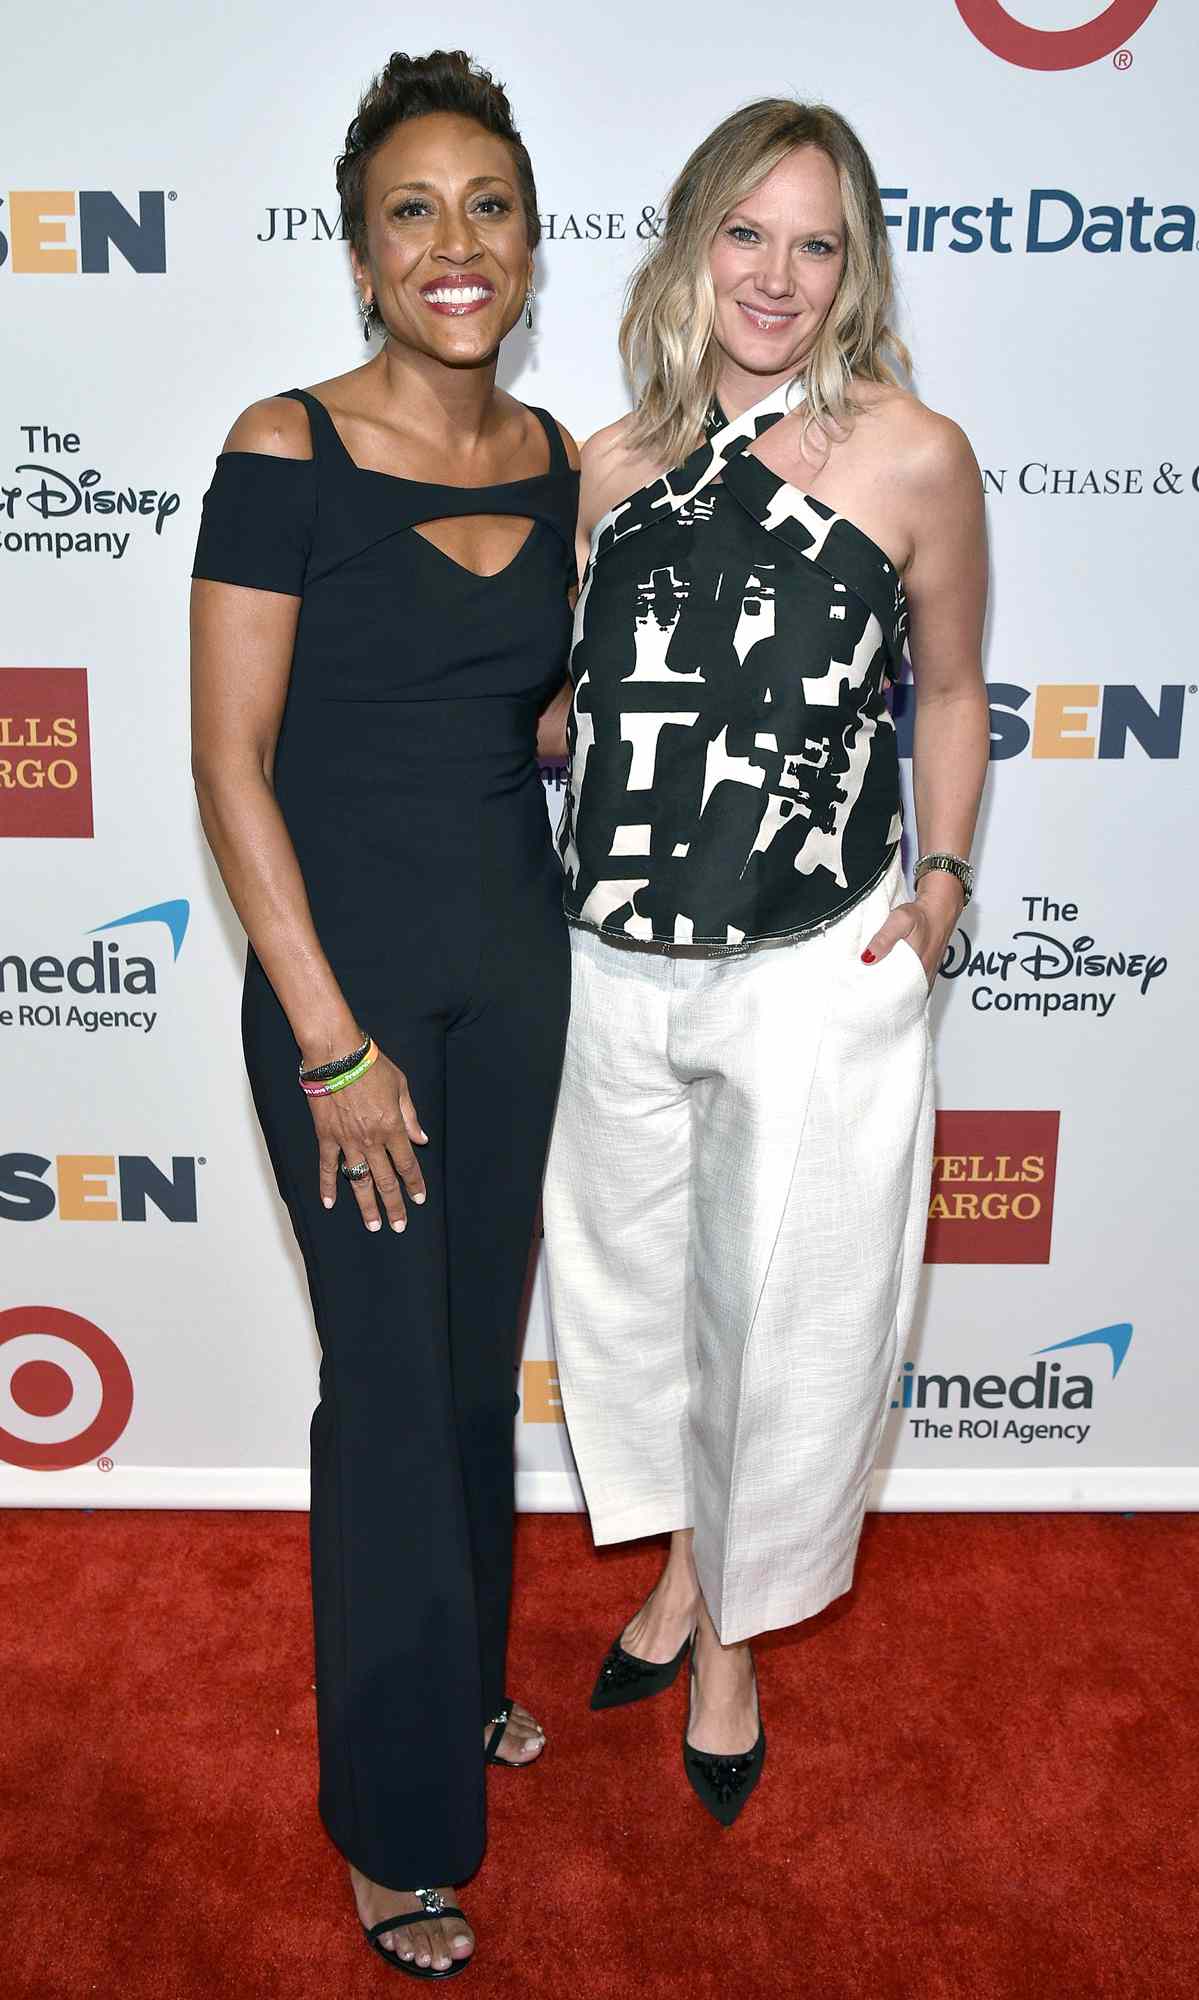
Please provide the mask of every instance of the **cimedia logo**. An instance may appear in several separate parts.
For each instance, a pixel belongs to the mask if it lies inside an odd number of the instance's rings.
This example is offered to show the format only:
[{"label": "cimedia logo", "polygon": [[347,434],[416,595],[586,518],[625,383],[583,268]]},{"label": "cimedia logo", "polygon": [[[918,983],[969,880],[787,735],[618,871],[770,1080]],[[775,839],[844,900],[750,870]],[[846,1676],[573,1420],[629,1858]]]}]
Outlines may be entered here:
[{"label": "cimedia logo", "polygon": [[1002,0],[955,0],[957,11],[968,29],[989,52],[1016,66],[1039,71],[1059,71],[1083,67],[1117,53],[1153,13],[1158,0],[1112,0],[1101,11],[1073,27],[1054,29],[1035,28],[1015,19]]},{"label": "cimedia logo", "polygon": [[[130,997],[142,1003],[158,995],[160,968],[155,957],[122,949],[122,942],[103,934],[146,925],[163,925],[170,936],[174,962],[178,960],[189,923],[189,902],[177,899],[139,909],[108,921],[88,933],[97,940],[89,949],[72,955],[40,952],[30,956],[0,948],[0,1026],[40,1029],[75,1028],[90,1033],[117,1028],[150,1034],[160,1017],[157,1005],[127,1005]],[[84,1006],[75,996],[104,1003]]]},{"label": "cimedia logo", "polygon": [[166,269],[166,190],[139,191],[136,214],[110,190],[27,190],[11,190],[6,201],[0,195],[0,264],[18,275],[109,274],[114,249],[133,273],[162,274]]},{"label": "cimedia logo", "polygon": [[66,1470],[95,1460],[107,1453],[125,1430],[133,1409],[134,1387],[129,1365],[114,1340],[94,1323],[72,1312],[40,1304],[0,1311],[0,1460],[28,1471]]},{"label": "cimedia logo", "polygon": [[[1096,1393],[1118,1378],[1133,1337],[1133,1324],[1120,1321],[1052,1343],[1031,1353],[1031,1366],[1012,1377],[993,1372],[976,1377],[961,1373],[918,1372],[913,1362],[904,1362],[890,1409],[902,1411],[914,1437],[924,1443],[1000,1440],[1026,1446],[1043,1441],[1083,1444],[1094,1426],[1088,1414],[1095,1407]],[[1081,1349],[1106,1349],[1111,1365],[1110,1378],[1078,1365]],[[1070,1363],[1044,1357],[1069,1354]]]}]

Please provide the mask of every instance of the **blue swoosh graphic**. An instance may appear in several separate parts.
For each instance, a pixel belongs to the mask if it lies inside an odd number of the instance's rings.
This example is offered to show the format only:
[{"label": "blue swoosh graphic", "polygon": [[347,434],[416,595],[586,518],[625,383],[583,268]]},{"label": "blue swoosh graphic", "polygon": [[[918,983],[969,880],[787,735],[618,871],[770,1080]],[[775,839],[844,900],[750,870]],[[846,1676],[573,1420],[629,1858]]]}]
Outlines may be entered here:
[{"label": "blue swoosh graphic", "polygon": [[190,907],[188,900],[178,899],[143,908],[112,920],[95,928],[90,934],[149,921],[160,921],[166,926],[172,939],[174,960],[178,958],[189,923]]},{"label": "blue swoosh graphic", "polygon": [[1092,1344],[1107,1345],[1111,1351],[1113,1367],[1113,1381],[1119,1372],[1127,1353],[1133,1333],[1133,1324],[1124,1322],[1088,1332],[1035,1351],[1039,1355]]}]

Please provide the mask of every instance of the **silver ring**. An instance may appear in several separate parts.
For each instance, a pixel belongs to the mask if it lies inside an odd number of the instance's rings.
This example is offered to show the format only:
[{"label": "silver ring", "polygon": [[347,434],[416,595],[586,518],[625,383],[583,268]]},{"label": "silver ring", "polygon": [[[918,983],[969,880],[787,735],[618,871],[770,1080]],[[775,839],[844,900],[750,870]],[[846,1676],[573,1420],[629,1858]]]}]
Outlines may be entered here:
[{"label": "silver ring", "polygon": [[343,1161],[340,1168],[341,1173],[351,1182],[359,1182],[370,1175],[371,1170],[368,1162],[364,1160],[351,1166]]}]

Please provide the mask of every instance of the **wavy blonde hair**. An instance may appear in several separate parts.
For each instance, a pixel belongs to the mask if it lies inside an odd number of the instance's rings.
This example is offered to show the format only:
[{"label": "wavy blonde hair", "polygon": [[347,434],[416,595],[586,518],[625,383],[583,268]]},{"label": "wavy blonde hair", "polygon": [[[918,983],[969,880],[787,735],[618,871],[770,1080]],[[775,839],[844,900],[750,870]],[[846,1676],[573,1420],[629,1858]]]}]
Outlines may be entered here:
[{"label": "wavy blonde hair", "polygon": [[672,468],[699,444],[716,389],[721,354],[715,339],[715,295],[709,264],[711,245],[722,220],[796,148],[815,145],[825,152],[838,172],[845,224],[845,264],[839,288],[802,373],[808,398],[804,432],[814,424],[830,435],[843,434],[856,414],[851,389],[853,377],[893,385],[911,370],[910,355],[891,324],[894,292],[889,240],[877,180],[869,158],[848,121],[830,107],[787,99],[757,100],[729,116],[696,148],[669,191],[665,226],[630,281],[620,333],[620,351],[636,395],[636,411],[627,444]]}]

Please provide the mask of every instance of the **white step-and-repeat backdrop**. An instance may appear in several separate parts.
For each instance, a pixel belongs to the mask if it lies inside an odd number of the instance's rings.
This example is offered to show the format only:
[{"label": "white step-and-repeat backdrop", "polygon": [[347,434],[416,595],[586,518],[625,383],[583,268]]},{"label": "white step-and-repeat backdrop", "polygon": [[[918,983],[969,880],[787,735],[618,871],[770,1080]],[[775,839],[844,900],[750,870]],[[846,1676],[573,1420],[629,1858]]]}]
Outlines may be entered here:
[{"label": "white step-and-repeat backdrop", "polygon": [[[536,336],[512,336],[502,379],[585,435],[626,407],[614,344],[622,287],[655,229],[663,190],[697,139],[738,102],[784,92],[830,100],[855,122],[880,172],[921,394],[965,425],[984,471],[996,574],[987,656],[995,757],[979,847],[980,883],[935,998],[941,1111],[924,1292],[878,1481],[882,1506],[1187,1506],[1199,1500],[1194,1423],[1196,652],[1193,618],[1199,453],[1193,378],[1199,17],[1188,0],[839,0],[835,7],[616,0],[585,17],[544,0],[499,13],[474,1],[332,12],[310,0],[241,0],[237,8],[117,0],[59,21],[51,58],[44,12],[21,0],[7,12],[0,274],[6,357],[0,384],[0,1246],[0,1498],[12,1503],[302,1505],[316,1353],[301,1275],[252,1117],[237,1041],[241,942],[199,835],[188,774],[185,612],[191,549],[213,457],[235,413],[262,394],[329,376],[362,356],[331,168],[362,84],[394,47],[466,46],[508,83],[536,168],[544,219]],[[551,1332],[540,1284],[530,1306],[517,1431],[522,1505],[577,1505],[556,1393]]]}]

